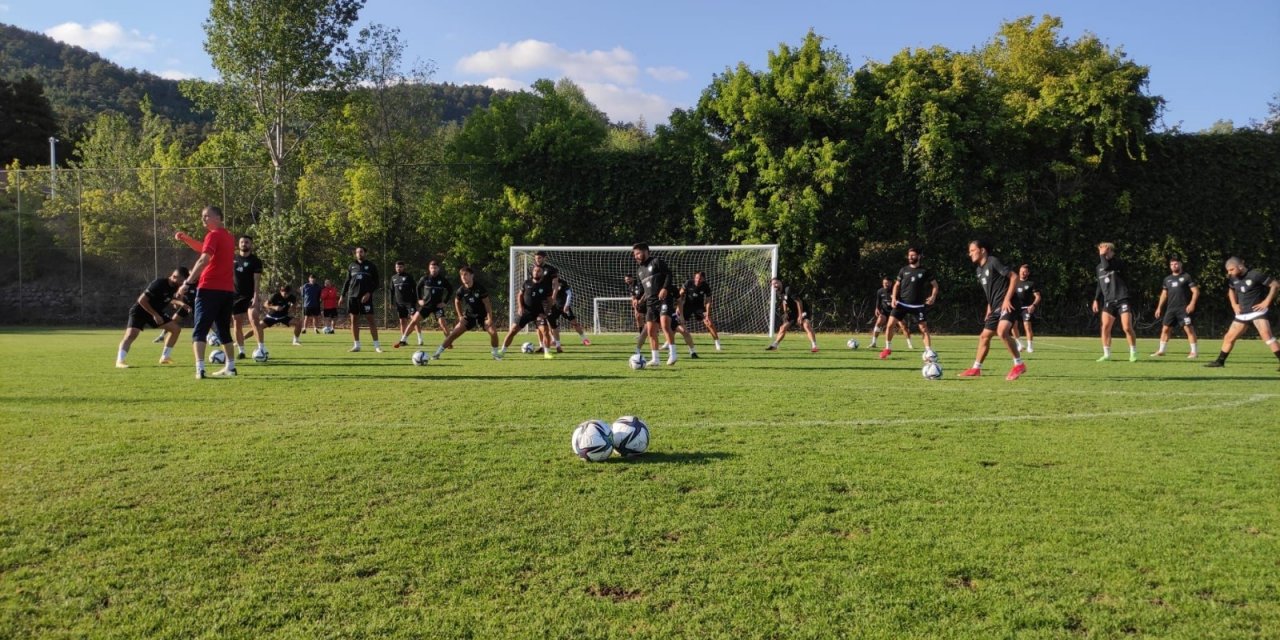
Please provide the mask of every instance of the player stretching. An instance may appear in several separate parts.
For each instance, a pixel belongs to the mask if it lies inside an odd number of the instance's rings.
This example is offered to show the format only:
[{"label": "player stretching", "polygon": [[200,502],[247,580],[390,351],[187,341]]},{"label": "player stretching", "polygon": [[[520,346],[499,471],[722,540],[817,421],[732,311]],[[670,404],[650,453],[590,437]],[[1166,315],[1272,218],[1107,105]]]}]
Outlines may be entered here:
[{"label": "player stretching", "polygon": [[[636,280],[643,290],[642,295],[637,304],[637,311],[645,316],[645,334],[649,338],[651,353],[650,363],[655,366],[659,364],[658,355],[658,332],[663,326],[670,327],[670,314],[674,301],[668,299],[673,279],[670,271],[664,260],[650,254],[650,247],[645,243],[633,244],[632,255],[637,265]],[[666,364],[674,365],[677,360],[676,350],[674,344],[668,344],[669,357]],[[637,348],[642,338],[638,338]]]},{"label": "player stretching", "polygon": [[1034,353],[1033,340],[1033,322],[1036,310],[1040,307],[1042,296],[1038,284],[1031,280],[1029,265],[1024,264],[1019,267],[1019,281],[1014,293],[1014,304],[1019,313],[1022,326],[1027,340],[1024,348],[1019,339],[1019,325],[1016,318],[1013,327],[1012,334],[1019,350],[1028,353]]},{"label": "player stretching", "polygon": [[[909,316],[916,321],[921,331],[926,352],[932,352],[931,339],[927,319],[927,309],[935,303],[939,292],[939,286],[935,277],[931,271],[921,265],[922,253],[918,248],[910,247],[907,253],[908,265],[901,269],[895,281],[892,293],[892,309],[887,325],[885,347],[879,355],[880,359],[887,359],[892,352],[892,340],[895,326],[902,326],[905,334]],[[926,284],[929,288],[929,292],[926,296]]]},{"label": "player stretching", "polygon": [[711,336],[716,350],[721,352],[722,346],[711,313],[713,304],[712,293],[704,272],[698,271],[693,274],[692,279],[686,282],[680,292],[682,301],[681,308],[681,314],[685,319],[699,321],[704,325]]},{"label": "player stretching", "polygon": [[[430,260],[427,274],[417,282],[418,310],[408,319],[409,326],[417,326],[422,319],[431,316],[435,317],[439,327],[446,337],[449,333],[445,318],[444,304],[452,292],[452,286],[443,274],[439,263],[435,260]],[[394,346],[398,348],[407,345],[407,329]]]},{"label": "player stretching", "polygon": [[1252,323],[1260,337],[1276,357],[1280,360],[1280,344],[1272,332],[1268,316],[1269,310],[1280,290],[1280,281],[1257,270],[1248,270],[1243,261],[1237,257],[1230,257],[1225,264],[1229,283],[1228,298],[1235,313],[1234,319],[1223,340],[1222,350],[1214,361],[1207,363],[1205,367],[1223,367],[1236,342]]},{"label": "player stretching", "polygon": [[1158,350],[1151,355],[1159,358],[1165,355],[1169,339],[1174,327],[1178,325],[1182,326],[1189,343],[1189,359],[1198,357],[1197,337],[1192,318],[1196,308],[1200,292],[1199,288],[1190,275],[1183,272],[1183,265],[1180,257],[1172,256],[1169,260],[1170,275],[1164,278],[1160,297],[1155,310],[1155,316],[1161,319],[1162,328]]},{"label": "player stretching", "polygon": [[499,355],[504,355],[517,333],[530,324],[534,324],[538,335],[540,347],[546,359],[553,358],[550,348],[550,336],[546,325],[545,304],[551,293],[541,267],[535,264],[531,277],[525,280],[517,297],[517,315],[513,320]]},{"label": "player stretching", "polygon": [[984,241],[974,240],[969,245],[968,253],[971,260],[976,266],[976,274],[987,301],[983,330],[980,334],[977,352],[973,367],[959,374],[960,377],[977,377],[981,375],[981,367],[989,351],[992,336],[997,336],[1004,342],[1013,358],[1013,365],[1005,380],[1015,380],[1028,370],[1020,357],[1016,343],[1011,334],[1015,313],[1013,294],[1018,282],[1018,274],[1004,265],[996,256],[990,255],[990,246]]},{"label": "player stretching", "polygon": [[417,344],[420,346],[424,344],[420,325],[417,314],[418,308],[418,298],[416,290],[416,284],[411,274],[407,273],[405,263],[397,260],[394,265],[394,273],[390,280],[393,302],[396,306],[401,339],[394,345],[396,349],[407,344],[406,339],[411,330],[415,331],[417,335]]},{"label": "player stretching", "polygon": [[166,278],[159,278],[150,283],[129,310],[129,320],[119,347],[115,367],[127,369],[126,358],[130,347],[141,331],[148,327],[161,329],[162,336],[166,336],[167,340],[160,359],[160,364],[171,364],[172,349],[179,336],[181,328],[175,319],[176,315],[165,313],[175,304],[183,304],[176,294],[178,289],[189,274],[188,268],[179,266]]},{"label": "player stretching", "polygon": [[208,232],[201,246],[200,255],[182,286],[177,291],[177,296],[185,296],[191,289],[196,289],[193,332],[192,336],[197,380],[205,378],[204,360],[207,334],[210,328],[215,328],[226,359],[225,367],[211,375],[218,377],[234,377],[236,372],[230,327],[235,288],[233,263],[235,250],[235,244],[230,233],[223,227],[221,209],[207,205],[201,212],[201,218]]},{"label": "player stretching", "polygon": [[[668,316],[663,324],[667,344],[674,345],[674,333],[682,335],[689,350],[690,358],[699,359],[691,332],[687,327],[681,312],[684,302],[679,290],[674,289],[674,285],[668,292]],[[670,347],[674,351],[674,346]]]},{"label": "player stretching", "polygon": [[307,274],[308,282],[301,287],[301,293],[304,313],[303,328],[305,334],[308,321],[316,334],[321,333],[319,324],[322,311],[321,295],[323,288],[314,274]]},{"label": "player stretching", "polygon": [[457,324],[431,356],[438,360],[447,348],[451,348],[456,339],[468,330],[483,328],[490,335],[491,353],[494,359],[501,360],[502,355],[498,347],[498,338],[489,295],[486,288],[475,281],[474,271],[468,265],[458,269],[461,284],[454,294],[454,304],[458,319]]},{"label": "player stretching", "polygon": [[263,321],[264,328],[269,328],[278,324],[291,328],[293,333],[292,345],[297,347],[301,344],[299,338],[303,324],[301,319],[290,315],[291,308],[297,304],[297,297],[292,291],[292,287],[287,284],[282,284],[277,292],[270,297],[265,305],[266,311]]},{"label": "player stretching", "polygon": [[798,323],[805,331],[810,341],[812,353],[817,353],[819,349],[816,343],[816,338],[809,317],[808,311],[802,298],[792,292],[790,287],[784,284],[780,278],[773,278],[771,282],[772,287],[779,298],[779,306],[784,315],[784,321],[778,331],[774,340],[764,349],[769,351],[777,350],[778,346],[785,337],[789,327]]},{"label": "player stretching", "polygon": [[548,326],[551,332],[552,344],[557,352],[562,352],[559,336],[559,321],[562,317],[567,320],[569,324],[578,334],[583,346],[590,346],[591,342],[585,335],[584,328],[577,319],[571,308],[574,298],[573,290],[568,282],[562,278],[558,278],[558,287],[555,291],[553,303],[547,317]]},{"label": "player stretching", "polygon": [[1091,308],[1095,314],[1101,312],[1101,339],[1104,353],[1097,362],[1109,361],[1111,357],[1111,333],[1117,316],[1121,321],[1121,325],[1129,347],[1129,362],[1136,362],[1138,358],[1135,333],[1132,326],[1133,322],[1129,301],[1129,294],[1124,275],[1124,262],[1116,255],[1114,243],[1104,242],[1098,245],[1099,263],[1096,268],[1098,283],[1097,292]]},{"label": "player stretching", "polygon": [[375,352],[381,353],[376,324],[373,313],[372,294],[381,287],[377,266],[365,259],[366,250],[358,245],[354,250],[355,261],[348,265],[348,278],[344,284],[340,298],[347,301],[347,310],[351,324],[351,331],[353,338],[353,347],[348,351],[357,352],[361,351],[359,318],[363,315],[369,328]]}]

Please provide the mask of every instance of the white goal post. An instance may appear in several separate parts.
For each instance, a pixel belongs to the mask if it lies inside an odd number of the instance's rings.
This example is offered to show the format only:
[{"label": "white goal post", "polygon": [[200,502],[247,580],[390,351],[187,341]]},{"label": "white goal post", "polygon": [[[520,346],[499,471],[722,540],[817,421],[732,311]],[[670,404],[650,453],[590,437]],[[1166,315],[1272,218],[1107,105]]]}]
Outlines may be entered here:
[{"label": "white goal post", "polygon": [[[704,272],[711,291],[711,317],[720,333],[773,334],[776,327],[776,298],[771,291],[770,280],[777,275],[778,245],[704,245],[700,246],[652,246],[651,253],[663,259],[671,269],[677,287],[691,279],[696,271]],[[516,317],[516,297],[524,280],[530,276],[536,251],[546,251],[546,261],[555,267],[574,292],[572,307],[579,321],[596,333],[635,333],[635,324],[624,276],[635,274],[637,268],[630,246],[511,246],[509,252],[509,317]],[[706,330],[701,324],[686,319],[692,331]]]}]

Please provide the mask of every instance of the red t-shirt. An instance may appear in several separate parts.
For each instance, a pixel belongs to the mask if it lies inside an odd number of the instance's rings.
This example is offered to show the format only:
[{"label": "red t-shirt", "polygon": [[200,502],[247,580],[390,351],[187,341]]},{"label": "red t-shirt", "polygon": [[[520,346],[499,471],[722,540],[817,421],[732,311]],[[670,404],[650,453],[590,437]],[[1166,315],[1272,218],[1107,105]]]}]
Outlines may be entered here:
[{"label": "red t-shirt", "polygon": [[204,238],[201,252],[210,255],[211,259],[201,274],[198,283],[198,288],[212,290],[234,292],[234,275],[233,262],[235,250],[235,243],[230,232],[223,227],[209,232]]},{"label": "red t-shirt", "polygon": [[321,297],[322,305],[324,309],[337,309],[339,296],[335,286],[327,286],[322,288]]}]

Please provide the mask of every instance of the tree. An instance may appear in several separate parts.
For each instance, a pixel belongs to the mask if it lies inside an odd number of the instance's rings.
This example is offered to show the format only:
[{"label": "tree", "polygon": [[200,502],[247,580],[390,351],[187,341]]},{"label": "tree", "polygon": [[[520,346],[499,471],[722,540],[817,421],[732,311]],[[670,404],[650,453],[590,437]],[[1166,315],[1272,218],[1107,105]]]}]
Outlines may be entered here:
[{"label": "tree", "polygon": [[329,118],[354,79],[351,51],[346,45],[350,30],[364,4],[364,0],[213,0],[205,26],[205,48],[222,79],[218,84],[186,83],[183,88],[203,107],[215,110],[222,128],[250,130],[265,144],[273,171],[272,213],[279,214],[284,208],[283,177],[286,167],[314,128]]},{"label": "tree", "polygon": [[0,80],[0,164],[8,164],[14,160],[26,165],[47,164],[50,160],[48,139],[59,135],[59,123],[50,103],[44,94],[44,87],[33,77],[26,75],[15,82]]}]

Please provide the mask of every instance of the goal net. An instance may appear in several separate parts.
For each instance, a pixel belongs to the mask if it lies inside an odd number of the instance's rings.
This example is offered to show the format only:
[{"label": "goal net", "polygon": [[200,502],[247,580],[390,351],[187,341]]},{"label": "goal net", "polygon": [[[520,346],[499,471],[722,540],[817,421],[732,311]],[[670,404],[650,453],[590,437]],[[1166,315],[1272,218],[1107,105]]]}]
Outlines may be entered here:
[{"label": "goal net", "polygon": [[[717,245],[713,246],[653,246],[650,253],[663,259],[671,269],[677,287],[692,279],[694,272],[702,271],[711,290],[711,317],[718,331],[724,333],[772,334],[775,328],[774,297],[771,293],[770,281],[777,273],[777,245]],[[522,283],[530,276],[536,251],[546,251],[546,261],[559,270],[562,279],[568,282],[573,292],[572,310],[587,330],[597,333],[634,333],[636,325],[630,302],[631,296],[623,277],[635,274],[637,269],[630,246],[558,247],[514,246],[510,248],[508,301],[510,317],[516,316],[516,296]],[[703,324],[685,318],[691,331],[705,331]]]}]

